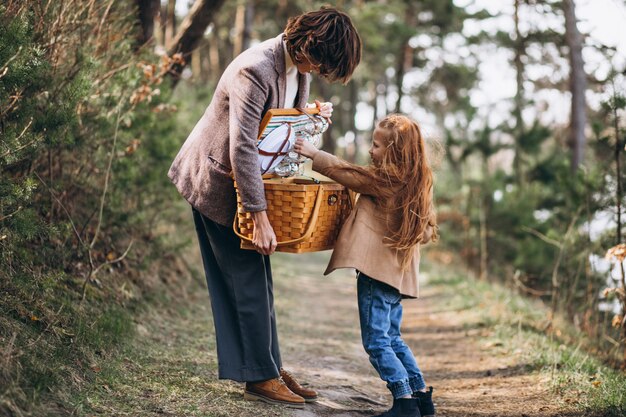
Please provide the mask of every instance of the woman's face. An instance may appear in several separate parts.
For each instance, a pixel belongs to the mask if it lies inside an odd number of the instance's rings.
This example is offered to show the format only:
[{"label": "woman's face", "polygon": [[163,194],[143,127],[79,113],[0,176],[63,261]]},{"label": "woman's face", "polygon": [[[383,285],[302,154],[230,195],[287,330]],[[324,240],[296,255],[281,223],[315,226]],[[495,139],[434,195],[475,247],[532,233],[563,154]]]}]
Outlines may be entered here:
[{"label": "woman's face", "polygon": [[306,58],[302,57],[300,62],[296,62],[296,66],[300,74],[313,73],[319,73],[320,68],[320,64],[315,64],[310,61]]},{"label": "woman's face", "polygon": [[370,156],[372,161],[375,166],[379,166],[382,160],[384,153],[386,149],[386,131],[378,127],[373,131],[373,138],[371,147],[369,151]]}]

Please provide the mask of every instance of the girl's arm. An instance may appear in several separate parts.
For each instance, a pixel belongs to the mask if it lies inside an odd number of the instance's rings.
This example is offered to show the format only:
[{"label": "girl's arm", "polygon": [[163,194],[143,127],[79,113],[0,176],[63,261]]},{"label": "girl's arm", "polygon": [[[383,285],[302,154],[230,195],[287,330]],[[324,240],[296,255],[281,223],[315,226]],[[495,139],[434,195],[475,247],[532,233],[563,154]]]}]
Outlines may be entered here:
[{"label": "girl's arm", "polygon": [[368,176],[357,171],[346,169],[353,165],[339,158],[326,152],[319,150],[310,143],[301,138],[297,138],[294,150],[304,156],[313,159],[313,170],[322,174],[358,193],[369,195],[376,195],[372,180]]}]

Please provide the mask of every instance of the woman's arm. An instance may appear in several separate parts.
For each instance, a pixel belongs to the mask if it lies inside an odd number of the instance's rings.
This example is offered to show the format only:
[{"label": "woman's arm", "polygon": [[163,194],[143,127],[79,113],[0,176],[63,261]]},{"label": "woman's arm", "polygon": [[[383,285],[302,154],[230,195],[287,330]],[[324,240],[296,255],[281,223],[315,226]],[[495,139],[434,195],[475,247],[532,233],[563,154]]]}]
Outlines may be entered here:
[{"label": "woman's arm", "polygon": [[254,225],[254,231],[252,243],[258,252],[265,255],[271,255],[276,250],[276,236],[268,219],[266,211],[267,206],[264,194],[264,188],[258,163],[258,153],[256,141],[264,103],[267,96],[266,88],[260,80],[260,77],[246,69],[242,69],[236,75],[236,81],[230,91],[229,129],[230,133],[230,156],[234,177],[237,182],[239,191],[244,209],[251,214]]}]

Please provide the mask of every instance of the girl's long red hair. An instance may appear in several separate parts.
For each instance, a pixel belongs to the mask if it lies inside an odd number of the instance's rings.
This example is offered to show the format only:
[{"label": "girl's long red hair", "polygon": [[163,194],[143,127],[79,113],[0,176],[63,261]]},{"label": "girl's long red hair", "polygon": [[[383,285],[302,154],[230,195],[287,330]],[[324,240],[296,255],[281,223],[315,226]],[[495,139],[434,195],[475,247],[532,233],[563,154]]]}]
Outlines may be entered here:
[{"label": "girl's long red hair", "polygon": [[418,244],[438,240],[438,229],[433,202],[433,174],[429,163],[421,130],[416,122],[404,115],[394,114],[386,117],[377,124],[382,133],[382,146],[386,147],[379,164],[363,167],[352,165],[342,169],[354,170],[369,177],[374,187],[378,206],[386,213],[387,225],[387,234],[383,237],[387,245],[397,250],[403,269],[409,266],[414,253],[414,249]]}]

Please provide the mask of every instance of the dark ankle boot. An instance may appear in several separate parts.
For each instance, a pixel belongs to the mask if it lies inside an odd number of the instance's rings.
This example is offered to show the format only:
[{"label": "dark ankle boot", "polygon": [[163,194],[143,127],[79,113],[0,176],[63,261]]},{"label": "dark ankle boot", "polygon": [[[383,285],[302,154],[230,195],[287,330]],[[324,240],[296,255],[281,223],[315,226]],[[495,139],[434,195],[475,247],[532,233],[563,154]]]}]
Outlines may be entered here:
[{"label": "dark ankle boot", "polygon": [[419,400],[415,398],[409,398],[405,399],[401,398],[396,400],[397,409],[396,409],[394,414],[391,415],[394,417],[422,417],[419,409]]},{"label": "dark ankle boot", "polygon": [[435,408],[433,403],[432,398],[433,387],[431,386],[427,392],[423,392],[419,391],[413,393],[413,397],[419,400],[419,410],[422,417],[435,417]]},{"label": "dark ankle boot", "polygon": [[397,399],[394,399],[392,408],[385,412],[374,417],[421,417],[419,409],[419,401],[415,398],[401,398]]}]

